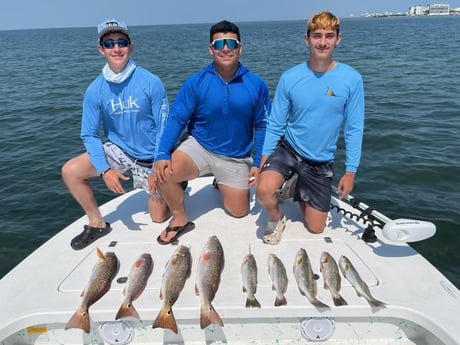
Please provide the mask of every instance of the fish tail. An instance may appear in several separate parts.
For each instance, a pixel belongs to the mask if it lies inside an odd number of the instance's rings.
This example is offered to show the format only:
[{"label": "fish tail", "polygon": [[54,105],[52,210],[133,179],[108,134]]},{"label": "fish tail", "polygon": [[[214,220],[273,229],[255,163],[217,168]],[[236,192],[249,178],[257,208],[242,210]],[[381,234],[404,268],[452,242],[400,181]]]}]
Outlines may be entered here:
[{"label": "fish tail", "polygon": [[287,301],[284,295],[280,297],[278,296],[276,297],[274,305],[277,306],[287,305]]},{"label": "fish tail", "polygon": [[341,295],[337,294],[338,295],[333,296],[334,305],[337,306],[349,305],[348,304],[346,301]]},{"label": "fish tail", "polygon": [[258,300],[254,297],[250,298],[248,297],[246,301],[246,308],[261,308],[261,306]]},{"label": "fish tail", "polygon": [[211,324],[216,324],[221,326],[222,327],[224,326],[221,318],[212,305],[210,305],[209,308],[203,307],[201,307],[200,322],[201,329],[205,328]]},{"label": "fish tail", "polygon": [[368,301],[370,304],[376,307],[386,307],[386,303],[383,302],[374,298],[370,298]]},{"label": "fish tail", "polygon": [[177,324],[172,310],[171,307],[166,307],[165,305],[160,311],[153,323],[152,328],[161,328],[166,329],[164,328],[170,329],[175,333],[177,334],[178,332]]},{"label": "fish tail", "polygon": [[129,317],[133,318],[140,319],[139,315],[136,309],[132,303],[122,303],[116,315],[116,320],[124,318],[129,318]]},{"label": "fish tail", "polygon": [[72,316],[68,322],[65,327],[65,330],[73,328],[77,328],[81,329],[87,333],[88,335],[90,331],[90,323],[88,310],[84,311],[77,310]]},{"label": "fish tail", "polygon": [[330,309],[329,305],[326,304],[317,299],[311,301],[312,305],[313,305],[318,308],[325,308]]}]

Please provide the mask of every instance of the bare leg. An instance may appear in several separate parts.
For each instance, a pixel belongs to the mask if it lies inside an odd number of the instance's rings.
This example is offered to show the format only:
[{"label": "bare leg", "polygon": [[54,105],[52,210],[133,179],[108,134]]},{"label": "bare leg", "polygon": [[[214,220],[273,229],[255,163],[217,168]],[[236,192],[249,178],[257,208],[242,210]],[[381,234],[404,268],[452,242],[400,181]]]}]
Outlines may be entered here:
[{"label": "bare leg", "polygon": [[220,184],[219,189],[222,194],[224,206],[228,213],[234,217],[238,218],[242,217],[247,214],[249,205],[249,189],[239,189]]},{"label": "bare leg", "polygon": [[169,218],[170,215],[169,210],[166,203],[161,197],[157,197],[149,195],[148,202],[149,213],[153,222],[161,223],[165,221]]},{"label": "bare leg", "polygon": [[93,191],[88,179],[92,177],[98,176],[97,172],[90,161],[87,153],[84,153],[67,161],[62,168],[62,176],[63,180],[71,194],[80,205],[84,211],[88,218],[88,225],[94,227],[105,227],[105,222],[102,217],[93,193]]},{"label": "bare leg", "polygon": [[279,202],[278,195],[277,191],[282,184],[284,180],[283,176],[279,173],[275,171],[263,171],[259,176],[259,181],[256,188],[256,196],[259,203],[264,207],[268,214],[270,222],[277,221],[281,220],[282,214],[279,208]]},{"label": "bare leg", "polygon": [[[159,190],[171,213],[172,217],[169,224],[170,227],[181,226],[187,224],[188,219],[186,213],[184,203],[184,192],[181,185],[181,182],[191,180],[199,176],[199,171],[192,159],[187,154],[177,149],[172,155],[171,160],[173,175],[168,176],[166,181],[158,184]],[[167,234],[164,230],[160,235],[161,240],[168,242],[177,234],[172,231]]]},{"label": "bare leg", "polygon": [[301,211],[304,216],[305,221],[307,230],[313,233],[318,234],[323,232],[324,230],[327,218],[327,212],[323,212],[316,209],[304,202],[299,203]]}]

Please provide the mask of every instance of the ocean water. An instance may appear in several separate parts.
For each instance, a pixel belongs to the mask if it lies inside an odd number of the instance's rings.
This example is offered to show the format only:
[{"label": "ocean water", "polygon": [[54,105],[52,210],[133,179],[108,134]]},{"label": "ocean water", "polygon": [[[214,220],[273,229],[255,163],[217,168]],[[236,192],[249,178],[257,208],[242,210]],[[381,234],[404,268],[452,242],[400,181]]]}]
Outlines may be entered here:
[{"label": "ocean water", "polygon": [[[460,70],[460,17],[399,17],[395,18],[347,18],[342,21],[343,39],[334,57],[351,65],[363,74],[366,97],[366,125],[362,159],[352,195],[392,218],[411,218],[431,221],[437,225],[437,236],[411,245],[460,288],[460,232],[458,228],[460,204],[460,101],[459,92]],[[95,28],[0,31],[2,66],[0,70],[0,139],[1,155],[0,174],[0,278],[31,252],[70,223],[84,214],[68,193],[61,180],[60,169],[65,161],[84,150],[80,137],[81,103],[85,89],[101,70],[105,60],[96,49],[97,37]],[[207,46],[210,24],[130,27],[135,48],[133,57],[137,63],[157,74],[163,81],[172,102],[185,78],[210,62]],[[302,39],[306,24],[302,21],[239,23],[244,44],[242,62],[266,80],[272,97],[279,77],[285,69],[306,60],[307,50]],[[98,201],[102,203],[114,197],[98,178],[93,183]],[[344,154],[342,145],[337,153],[336,174],[342,176]]]}]

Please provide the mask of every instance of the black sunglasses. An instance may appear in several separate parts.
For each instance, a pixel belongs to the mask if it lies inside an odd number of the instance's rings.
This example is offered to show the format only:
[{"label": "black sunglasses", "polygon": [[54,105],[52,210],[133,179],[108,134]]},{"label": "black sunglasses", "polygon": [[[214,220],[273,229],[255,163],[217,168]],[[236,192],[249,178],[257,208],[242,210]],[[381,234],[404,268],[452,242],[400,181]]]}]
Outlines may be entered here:
[{"label": "black sunglasses", "polygon": [[104,48],[108,48],[110,49],[114,48],[117,43],[120,48],[125,48],[129,46],[130,42],[130,40],[121,38],[117,40],[112,39],[108,39],[101,42],[101,44]]}]

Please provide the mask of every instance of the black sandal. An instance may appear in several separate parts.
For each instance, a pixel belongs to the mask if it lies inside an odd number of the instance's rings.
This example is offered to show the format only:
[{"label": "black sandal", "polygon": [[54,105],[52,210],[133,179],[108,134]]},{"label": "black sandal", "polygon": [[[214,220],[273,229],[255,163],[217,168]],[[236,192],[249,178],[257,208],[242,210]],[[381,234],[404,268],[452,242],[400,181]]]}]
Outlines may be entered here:
[{"label": "black sandal", "polygon": [[157,242],[162,245],[174,244],[174,245],[178,244],[178,241],[181,236],[191,231],[195,228],[195,224],[192,222],[188,222],[188,223],[182,226],[178,226],[172,227],[168,226],[165,230],[166,234],[170,232],[176,232],[176,235],[169,241],[165,241],[161,239],[161,235],[160,234],[157,238]]},{"label": "black sandal", "polygon": [[88,225],[84,225],[84,231],[71,240],[71,247],[75,250],[80,250],[86,247],[98,239],[110,233],[112,229],[109,223],[106,222],[106,227],[102,228],[93,227]]}]

